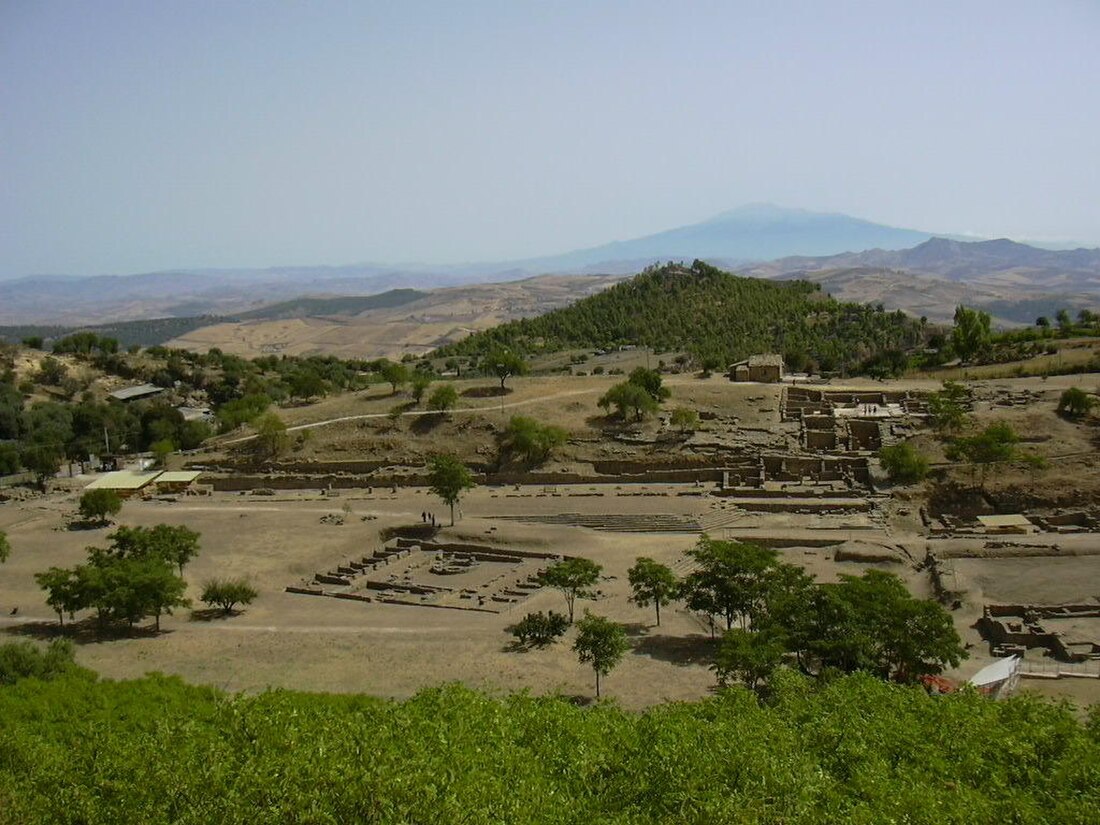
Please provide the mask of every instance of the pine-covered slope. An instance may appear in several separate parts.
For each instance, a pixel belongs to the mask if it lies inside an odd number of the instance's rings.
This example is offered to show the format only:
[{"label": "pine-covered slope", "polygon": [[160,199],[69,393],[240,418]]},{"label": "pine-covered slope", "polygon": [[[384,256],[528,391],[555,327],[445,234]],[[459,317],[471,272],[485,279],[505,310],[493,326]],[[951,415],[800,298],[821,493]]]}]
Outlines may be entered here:
[{"label": "pine-covered slope", "polygon": [[815,284],[800,281],[778,282],[739,277],[697,261],[690,268],[674,265],[648,269],[635,277],[569,306],[537,317],[509,322],[472,336],[439,352],[443,355],[478,355],[500,345],[532,354],[584,347],[598,348],[630,344],[653,347],[658,350],[687,350],[701,358],[724,364],[762,352],[781,352],[792,369],[855,370],[865,363],[919,346],[922,340],[922,324],[900,312],[886,312],[870,306],[834,301]]}]

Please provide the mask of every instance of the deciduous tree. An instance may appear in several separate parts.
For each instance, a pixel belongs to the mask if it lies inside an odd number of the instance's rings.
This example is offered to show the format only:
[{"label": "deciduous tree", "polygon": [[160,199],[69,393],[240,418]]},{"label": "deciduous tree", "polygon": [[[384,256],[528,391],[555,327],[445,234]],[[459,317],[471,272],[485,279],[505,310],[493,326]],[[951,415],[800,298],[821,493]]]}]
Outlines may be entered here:
[{"label": "deciduous tree", "polygon": [[639,557],[636,562],[628,571],[628,579],[632,589],[631,602],[643,607],[654,604],[656,617],[656,625],[660,626],[660,611],[662,606],[668,604],[677,596],[679,583],[673,571],[667,566],[646,557]]},{"label": "deciduous tree", "polygon": [[640,387],[648,393],[655,402],[659,403],[670,397],[671,392],[668,388],[663,386],[662,377],[657,371],[640,366],[631,371],[627,383]]},{"label": "deciduous tree", "polygon": [[413,375],[411,381],[411,394],[415,402],[419,404],[432,381],[431,375],[421,371],[416,371]]},{"label": "deciduous tree", "polygon": [[750,689],[756,691],[782,661],[785,650],[782,640],[775,634],[766,630],[753,631],[734,628],[726,631],[723,636],[712,667],[716,673],[719,684],[724,687],[734,680],[741,682]]},{"label": "deciduous tree", "polygon": [[409,382],[409,373],[408,368],[404,365],[399,363],[388,361],[384,361],[380,366],[378,371],[385,381],[391,384],[392,393],[396,394],[399,388]]},{"label": "deciduous tree", "polygon": [[697,412],[691,408],[683,407],[677,407],[672,412],[670,418],[670,424],[679,428],[680,432],[694,431],[698,423],[699,417]]},{"label": "deciduous tree", "polygon": [[200,598],[202,602],[210,606],[218,605],[225,615],[229,615],[237,604],[248,605],[257,597],[258,593],[245,579],[213,579],[205,582]]},{"label": "deciduous tree", "polygon": [[456,406],[458,399],[458,393],[452,383],[442,383],[431,393],[428,402],[430,408],[442,414],[452,409]]},{"label": "deciduous tree", "polygon": [[540,578],[542,584],[560,590],[566,601],[569,622],[572,623],[574,618],[574,609],[577,598],[591,598],[590,588],[597,583],[602,569],[600,565],[588,559],[580,557],[573,557],[552,564],[543,572]]},{"label": "deciduous tree", "polygon": [[505,390],[505,382],[509,377],[527,374],[529,368],[527,363],[517,354],[511,350],[502,348],[495,348],[482,359],[481,366],[483,370],[495,375],[500,381],[501,390]]},{"label": "deciduous tree", "polygon": [[969,361],[976,355],[987,349],[992,339],[991,324],[991,316],[987,312],[958,305],[954,317],[954,327],[951,337],[952,345],[957,355],[965,361]]},{"label": "deciduous tree", "polygon": [[617,413],[621,419],[626,420],[631,412],[638,421],[648,413],[656,412],[658,408],[658,402],[641,386],[627,382],[623,382],[613,386],[599,399],[598,405],[606,411],[611,407],[615,408]]},{"label": "deciduous tree", "polygon": [[936,431],[941,437],[947,434],[957,432],[962,428],[966,420],[966,406],[969,396],[969,392],[965,386],[956,382],[944,381],[941,390],[931,394],[928,399],[928,407],[931,424]]},{"label": "deciduous tree", "polygon": [[121,558],[138,558],[157,557],[177,568],[182,576],[183,569],[199,552],[199,544],[200,534],[185,526],[158,524],[151,528],[122,526],[107,538],[110,544],[109,554]]},{"label": "deciduous tree", "polygon": [[45,571],[35,574],[35,581],[46,593],[46,603],[57,613],[60,625],[64,627],[64,616],[68,613],[71,619],[76,612],[88,606],[80,584],[80,578],[75,569],[60,568],[55,566]]},{"label": "deciduous tree", "polygon": [[965,461],[978,471],[980,486],[983,490],[990,465],[1025,458],[1018,448],[1019,436],[1009,424],[1003,421],[992,423],[975,435],[956,438],[948,447],[947,454],[952,461]]},{"label": "deciduous tree", "polygon": [[512,417],[503,435],[503,447],[524,461],[535,462],[545,461],[554,449],[564,444],[567,437],[565,429],[552,425],[544,425],[532,418],[518,415]]},{"label": "deciduous tree", "polygon": [[731,628],[738,617],[744,629],[762,604],[766,592],[767,574],[776,566],[777,558],[774,550],[750,544],[715,540],[703,535],[696,547],[686,554],[695,561],[697,568],[683,579],[681,592],[689,609],[711,616],[720,615],[725,621],[727,631]]},{"label": "deciduous tree", "polygon": [[585,617],[578,622],[578,634],[573,647],[581,663],[590,663],[595,673],[597,698],[601,697],[601,677],[607,675],[618,664],[629,647],[624,628],[604,617],[586,613]]},{"label": "deciduous tree", "polygon": [[456,456],[447,454],[433,456],[429,463],[429,490],[450,507],[451,521],[451,526],[455,525],[454,509],[463,492],[475,486],[472,476],[469,470]]},{"label": "deciduous tree", "polygon": [[907,484],[922,480],[928,474],[928,462],[926,457],[917,451],[913,445],[907,442],[883,447],[879,451],[880,461],[891,482]]},{"label": "deciduous tree", "polygon": [[264,455],[273,458],[285,451],[289,443],[286,425],[278,415],[273,412],[269,412],[260,416],[252,422],[257,434],[257,442]]}]

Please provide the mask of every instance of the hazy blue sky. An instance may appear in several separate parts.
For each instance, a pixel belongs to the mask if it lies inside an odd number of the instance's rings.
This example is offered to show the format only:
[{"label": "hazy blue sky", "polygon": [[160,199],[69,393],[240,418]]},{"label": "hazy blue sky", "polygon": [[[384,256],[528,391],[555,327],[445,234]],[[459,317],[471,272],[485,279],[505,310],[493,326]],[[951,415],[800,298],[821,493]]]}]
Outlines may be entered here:
[{"label": "hazy blue sky", "polygon": [[48,2],[0,0],[0,274],[133,272],[174,267],[497,259],[553,253],[684,225],[753,200],[843,213],[916,229],[1100,243],[1100,1],[1076,2],[618,2],[176,2],[172,0]]}]

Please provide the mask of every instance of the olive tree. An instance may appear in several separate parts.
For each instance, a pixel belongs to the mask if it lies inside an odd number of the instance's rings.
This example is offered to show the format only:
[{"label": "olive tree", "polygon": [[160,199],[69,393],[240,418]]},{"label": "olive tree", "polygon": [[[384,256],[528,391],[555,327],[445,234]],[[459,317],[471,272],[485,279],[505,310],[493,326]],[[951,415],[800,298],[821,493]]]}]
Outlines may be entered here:
[{"label": "olive tree", "polygon": [[88,521],[106,524],[111,516],[115,515],[121,510],[122,500],[117,491],[108,489],[91,489],[84,492],[81,496],[78,507],[79,515]]}]

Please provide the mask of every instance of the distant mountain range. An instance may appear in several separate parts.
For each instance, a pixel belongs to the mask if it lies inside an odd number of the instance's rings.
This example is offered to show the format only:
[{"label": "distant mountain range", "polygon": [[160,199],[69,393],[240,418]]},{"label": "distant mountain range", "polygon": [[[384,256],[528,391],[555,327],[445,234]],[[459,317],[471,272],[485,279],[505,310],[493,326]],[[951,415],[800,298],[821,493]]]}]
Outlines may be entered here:
[{"label": "distant mountain range", "polygon": [[1008,281],[1023,288],[1042,290],[1079,290],[1089,292],[1100,292],[1100,249],[1050,250],[1037,248],[1005,239],[973,242],[964,242],[936,237],[910,248],[897,250],[878,249],[815,257],[785,257],[767,263],[740,268],[742,272],[759,277],[771,277],[832,269],[859,267],[885,268],[941,277],[952,281],[977,285],[984,283],[1002,284]]},{"label": "distant mountain range", "polygon": [[[829,270],[847,270],[845,282],[850,290],[856,269],[892,274],[893,279],[934,278],[961,284],[990,300],[1060,296],[1093,303],[1100,292],[1100,250],[1045,250],[1005,240],[969,242],[879,224],[839,214],[829,214],[757,204],[740,208],[703,222],[638,238],[542,258],[445,266],[364,264],[334,267],[304,266],[241,270],[184,270],[123,276],[38,276],[0,282],[0,324],[91,324],[150,318],[210,315],[239,316],[281,302],[343,296],[366,296],[397,289],[428,289],[517,280],[539,274],[626,275],[657,262],[702,259],[720,267],[760,277],[811,277],[832,288],[826,280]],[[926,291],[934,285],[923,282],[907,286]]]},{"label": "distant mountain range", "polygon": [[1052,315],[1059,309],[1095,308],[1100,302],[1100,249],[1045,250],[1003,239],[977,242],[963,242],[935,237],[912,248],[901,250],[874,249],[856,253],[814,257],[790,257],[742,267],[739,272],[756,277],[811,280],[820,283],[827,292],[842,300],[871,301],[939,321],[948,321],[958,303],[979,307],[991,313],[999,324],[1031,323],[1039,315]]}]

